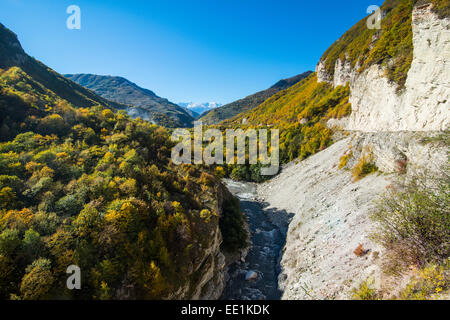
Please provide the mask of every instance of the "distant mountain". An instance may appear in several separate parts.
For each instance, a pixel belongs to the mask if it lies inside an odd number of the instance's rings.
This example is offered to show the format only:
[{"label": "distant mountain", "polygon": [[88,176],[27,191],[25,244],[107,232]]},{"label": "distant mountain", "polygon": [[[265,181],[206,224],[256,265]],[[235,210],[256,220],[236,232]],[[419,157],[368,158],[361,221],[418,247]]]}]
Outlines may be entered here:
[{"label": "distant mountain", "polygon": [[[191,110],[186,107],[181,106],[185,111],[195,119],[196,119],[201,115],[196,112]],[[179,103],[178,105],[180,105]]]},{"label": "distant mountain", "polygon": [[280,91],[288,88],[294,85],[309,76],[313,72],[309,71],[290,78],[281,80],[268,89],[258,92],[245,98],[212,110],[208,112],[201,117],[202,121],[208,124],[215,124],[227,119],[231,118],[242,112],[246,112],[256,107],[276,93]]},{"label": "distant mountain", "polygon": [[178,105],[196,114],[198,115],[196,116],[201,116],[202,114],[211,110],[222,106],[222,104],[214,102],[199,103],[189,102],[179,102]]},{"label": "distant mountain", "polygon": [[109,100],[130,106],[127,111],[133,116],[139,116],[146,120],[152,121],[158,124],[170,127],[191,127],[194,117],[181,107],[165,99],[158,96],[150,90],[140,87],[134,83],[124,78],[115,76],[106,76],[90,74],[66,74],[65,77],[72,80],[86,88],[92,90],[97,94]]}]

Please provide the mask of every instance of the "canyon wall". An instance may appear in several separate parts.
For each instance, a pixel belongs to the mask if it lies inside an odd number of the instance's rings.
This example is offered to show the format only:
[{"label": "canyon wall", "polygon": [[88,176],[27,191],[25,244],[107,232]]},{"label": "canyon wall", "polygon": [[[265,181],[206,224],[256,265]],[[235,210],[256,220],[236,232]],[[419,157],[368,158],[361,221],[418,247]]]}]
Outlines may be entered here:
[{"label": "canyon wall", "polygon": [[329,82],[336,86],[350,82],[351,91],[350,100],[352,107],[352,113],[344,123],[344,129],[350,130],[374,132],[379,131],[436,131],[449,129],[450,107],[450,18],[439,19],[431,9],[431,4],[414,8],[412,15],[413,45],[414,47],[413,58],[404,89],[397,93],[397,84],[389,82],[382,67],[374,65],[358,73],[359,66],[352,68],[349,62],[338,59],[336,63],[334,76],[329,75],[325,70],[324,63],[320,62],[317,67],[318,80]]}]

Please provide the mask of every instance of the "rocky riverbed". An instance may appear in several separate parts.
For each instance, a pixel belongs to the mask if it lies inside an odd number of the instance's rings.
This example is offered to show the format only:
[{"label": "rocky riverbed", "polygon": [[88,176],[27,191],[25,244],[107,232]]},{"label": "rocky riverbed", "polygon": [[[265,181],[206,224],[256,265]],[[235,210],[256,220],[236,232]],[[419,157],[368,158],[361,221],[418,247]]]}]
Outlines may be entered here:
[{"label": "rocky riverbed", "polygon": [[241,200],[241,208],[248,218],[248,222],[251,233],[251,238],[252,246],[244,261],[233,264],[229,268],[226,287],[222,295],[222,299],[231,300],[237,299],[242,300],[269,300],[280,299],[282,294],[278,287],[278,276],[280,272],[279,262],[280,254],[285,241],[285,237],[280,229],[270,221],[267,211],[264,210],[264,204],[256,200],[256,185],[251,183],[246,183],[227,180],[225,182],[229,190]]}]

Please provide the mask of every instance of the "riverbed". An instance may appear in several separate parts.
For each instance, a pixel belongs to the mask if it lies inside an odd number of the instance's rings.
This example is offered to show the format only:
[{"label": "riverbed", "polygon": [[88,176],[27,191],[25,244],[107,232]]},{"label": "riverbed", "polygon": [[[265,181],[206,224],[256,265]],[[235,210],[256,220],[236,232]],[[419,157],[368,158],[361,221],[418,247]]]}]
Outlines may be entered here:
[{"label": "riverbed", "polygon": [[225,183],[228,188],[240,201],[242,210],[248,218],[249,227],[251,232],[251,240],[252,246],[244,262],[241,261],[230,266],[228,274],[229,278],[222,296],[223,300],[275,300],[280,299],[282,293],[278,287],[278,276],[280,272],[279,257],[285,240],[283,235],[277,227],[271,223],[268,214],[263,208],[261,203],[256,200],[256,185],[252,183],[238,182],[226,179]]}]

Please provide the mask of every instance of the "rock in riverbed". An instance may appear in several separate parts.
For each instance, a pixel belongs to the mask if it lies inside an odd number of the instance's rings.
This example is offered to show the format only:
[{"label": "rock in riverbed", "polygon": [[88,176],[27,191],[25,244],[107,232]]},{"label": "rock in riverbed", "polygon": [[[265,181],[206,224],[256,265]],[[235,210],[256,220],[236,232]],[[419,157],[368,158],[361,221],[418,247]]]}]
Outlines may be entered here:
[{"label": "rock in riverbed", "polygon": [[254,271],[248,271],[245,276],[246,281],[250,281],[258,279],[258,273]]}]

